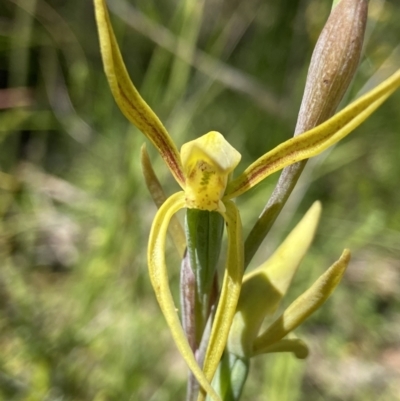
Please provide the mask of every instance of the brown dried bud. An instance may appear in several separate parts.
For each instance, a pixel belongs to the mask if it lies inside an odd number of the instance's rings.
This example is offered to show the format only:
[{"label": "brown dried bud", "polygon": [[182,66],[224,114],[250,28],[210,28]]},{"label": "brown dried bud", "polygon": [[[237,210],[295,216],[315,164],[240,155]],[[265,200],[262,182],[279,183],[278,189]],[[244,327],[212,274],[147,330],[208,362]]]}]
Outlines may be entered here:
[{"label": "brown dried bud", "polygon": [[368,10],[368,0],[341,0],[334,8],[319,38],[314,50],[308,72],[305,89],[295,131],[295,136],[304,132],[323,122],[333,115],[345,93],[355,73],[358,66],[362,48]]}]

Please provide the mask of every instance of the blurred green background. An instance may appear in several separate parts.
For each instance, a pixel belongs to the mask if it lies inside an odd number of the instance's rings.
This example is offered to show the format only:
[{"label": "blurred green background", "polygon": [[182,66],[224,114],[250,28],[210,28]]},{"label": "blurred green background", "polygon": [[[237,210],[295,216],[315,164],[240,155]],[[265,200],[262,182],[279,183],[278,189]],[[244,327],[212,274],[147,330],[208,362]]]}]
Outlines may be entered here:
[{"label": "blurred green background", "polygon": [[[139,149],[145,137],[127,122],[113,102],[102,68],[91,0],[0,0],[0,400],[183,400],[185,392],[186,368],[175,348],[152,291],[147,274],[145,249],[151,223],[156,210],[143,183],[139,163]],[[297,361],[292,355],[262,356],[254,361],[243,399],[279,401],[400,400],[400,157],[400,90],[372,117],[333,150],[310,162],[296,191],[255,258],[253,267],[265,259],[316,198],[323,202],[323,217],[313,246],[302,266],[285,303],[290,302],[337,258],[345,246],[352,250],[353,258],[345,278],[332,299],[297,331],[312,349],[307,361]],[[244,156],[238,170],[293,134],[311,52],[331,8],[331,0],[130,0],[111,0],[110,5],[113,23],[130,75],[144,97],[165,124],[178,146],[211,130],[219,130]],[[359,70],[345,102],[355,97],[371,76],[379,81],[400,66],[400,3],[396,0],[371,0],[365,50]],[[277,174],[238,200],[247,234],[275,185]],[[178,188],[157,154],[149,147],[155,168],[169,195]],[[177,296],[179,261],[172,245],[168,251],[171,285]]]}]

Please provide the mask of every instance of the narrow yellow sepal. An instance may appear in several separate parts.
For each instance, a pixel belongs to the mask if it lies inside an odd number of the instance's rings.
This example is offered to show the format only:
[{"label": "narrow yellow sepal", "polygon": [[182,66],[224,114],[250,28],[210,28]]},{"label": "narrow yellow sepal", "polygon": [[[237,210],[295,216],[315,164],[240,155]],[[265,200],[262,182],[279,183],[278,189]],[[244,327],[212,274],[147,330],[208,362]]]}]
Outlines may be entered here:
[{"label": "narrow yellow sepal", "polygon": [[262,353],[273,344],[279,341],[298,326],[325,302],[339,283],[346,269],[350,259],[350,251],[344,250],[339,260],[334,263],[323,275],[321,275],[311,287],[297,298],[283,313],[280,317],[265,330],[254,342],[253,351],[254,355]]},{"label": "narrow yellow sepal", "polygon": [[245,192],[259,183],[268,176],[277,171],[287,166],[297,162],[317,155],[342,139],[351,132],[358,126],[370,115],[400,86],[400,70],[399,70],[368,93],[352,103],[344,109],[322,124],[296,137],[289,139],[261,157],[253,163],[237,178],[228,184],[224,199],[230,199],[236,197]]},{"label": "narrow yellow sepal", "polygon": [[140,95],[132,83],[128,74],[119,49],[110,21],[106,5],[104,0],[94,0],[95,12],[99,36],[100,46],[105,73],[115,100],[123,114],[138,128],[142,131],[147,138],[152,142],[169,168],[174,177],[183,189],[185,181],[178,151],[167,131],[157,116]]},{"label": "narrow yellow sepal", "polygon": [[[228,235],[228,246],[224,277],[217,309],[213,324],[209,342],[205,357],[203,371],[208,381],[211,381],[216,371],[219,364],[226,345],[228,336],[239,298],[243,274],[244,263],[242,231],[242,226],[239,212],[236,206],[232,201],[225,202],[226,212],[222,214],[226,222]],[[199,393],[198,401],[203,401],[205,397],[204,391]]]},{"label": "narrow yellow sepal", "polygon": [[181,149],[181,159],[186,179],[186,185],[185,190],[187,207],[211,211],[224,211],[224,207],[221,200],[225,191],[229,175],[238,164],[241,158],[240,153],[235,150],[225,139],[220,133],[213,131],[183,145]]},{"label": "narrow yellow sepal", "polygon": [[253,350],[253,343],[259,332],[262,323],[265,317],[274,313],[287,290],[297,269],[313,240],[321,212],[321,202],[315,202],[270,258],[264,263],[253,271],[244,276],[241,293],[229,336],[227,348],[229,352],[241,357],[251,357]]},{"label": "narrow yellow sepal", "polygon": [[200,384],[214,401],[220,401],[220,398],[210,385],[210,381],[203,372],[197,362],[183,330],[174,302],[169,286],[167,270],[165,260],[165,245],[168,226],[172,216],[179,210],[185,207],[185,196],[183,192],[178,192],[167,199],[158,211],[153,222],[150,234],[148,249],[148,263],[150,279],[160,306],[168,325],[176,345],[180,353],[190,369]]}]

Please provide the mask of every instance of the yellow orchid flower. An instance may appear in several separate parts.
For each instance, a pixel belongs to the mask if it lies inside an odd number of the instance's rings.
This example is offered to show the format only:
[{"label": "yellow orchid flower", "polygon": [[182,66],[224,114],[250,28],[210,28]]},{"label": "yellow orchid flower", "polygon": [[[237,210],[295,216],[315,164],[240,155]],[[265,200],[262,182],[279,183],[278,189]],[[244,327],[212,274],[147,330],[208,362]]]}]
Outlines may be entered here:
[{"label": "yellow orchid flower", "polygon": [[[148,263],[151,281],[159,303],[178,349],[204,391],[214,400],[221,400],[210,384],[225,348],[239,298],[243,272],[243,251],[242,228],[239,212],[232,200],[255,186],[271,174],[294,163],[317,155],[346,136],[359,125],[385,101],[400,85],[400,69],[374,89],[351,104],[326,122],[307,132],[284,142],[258,159],[235,179],[229,182],[229,177],[240,161],[240,154],[218,133],[214,131],[184,145],[180,152],[157,116],[142,98],[132,83],[127,72],[110,21],[105,0],[94,0],[101,52],[106,75],[114,98],[123,113],[155,146],[182,190],[168,198],[160,207],[155,217],[151,230],[148,249]],[[198,364],[182,328],[170,290],[164,254],[167,229],[171,219],[176,212],[184,207],[219,212],[226,222],[228,235],[228,254],[221,291],[203,367]],[[265,344],[274,344],[282,333],[277,333],[274,325],[270,330],[255,340],[254,353],[262,352]],[[302,316],[289,326],[294,327]],[[281,327],[279,321],[275,327]],[[272,342],[265,339],[273,338]]]}]

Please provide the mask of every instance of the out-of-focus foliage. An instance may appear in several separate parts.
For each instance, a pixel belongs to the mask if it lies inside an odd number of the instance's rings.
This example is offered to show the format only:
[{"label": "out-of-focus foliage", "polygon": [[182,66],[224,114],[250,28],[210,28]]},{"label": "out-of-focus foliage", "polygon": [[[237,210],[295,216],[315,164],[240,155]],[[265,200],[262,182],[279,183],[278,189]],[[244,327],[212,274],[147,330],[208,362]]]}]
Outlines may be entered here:
[{"label": "out-of-focus foliage", "polygon": [[[183,398],[186,369],[177,354],[152,292],[148,278],[144,251],[155,207],[146,193],[139,167],[139,150],[145,138],[130,126],[114,104],[102,70],[91,0],[2,0],[0,10],[0,400],[167,400]],[[324,209],[316,240],[295,281],[300,291],[310,284],[345,246],[352,250],[353,259],[337,295],[302,329],[312,351],[305,363],[283,355],[255,360],[243,399],[281,401],[306,400],[400,400],[400,300],[400,193],[398,189],[400,136],[399,93],[395,94],[374,116],[334,150],[309,163],[301,183],[254,262],[264,260],[314,200],[321,199]],[[144,97],[163,120],[178,146],[211,130],[219,130],[243,154],[243,166],[292,135],[312,49],[332,5],[326,0],[177,1],[115,0],[110,3],[114,26],[130,73]],[[348,99],[353,98],[365,82],[385,65],[390,73],[399,64],[400,7],[396,0],[371,0],[365,53]],[[249,227],[260,212],[276,180],[274,176],[238,201],[244,221]],[[154,166],[169,194],[177,189],[166,168],[153,152]],[[171,246],[170,259],[178,268],[170,276],[176,284],[179,261]],[[295,290],[287,302],[296,298]]]}]

